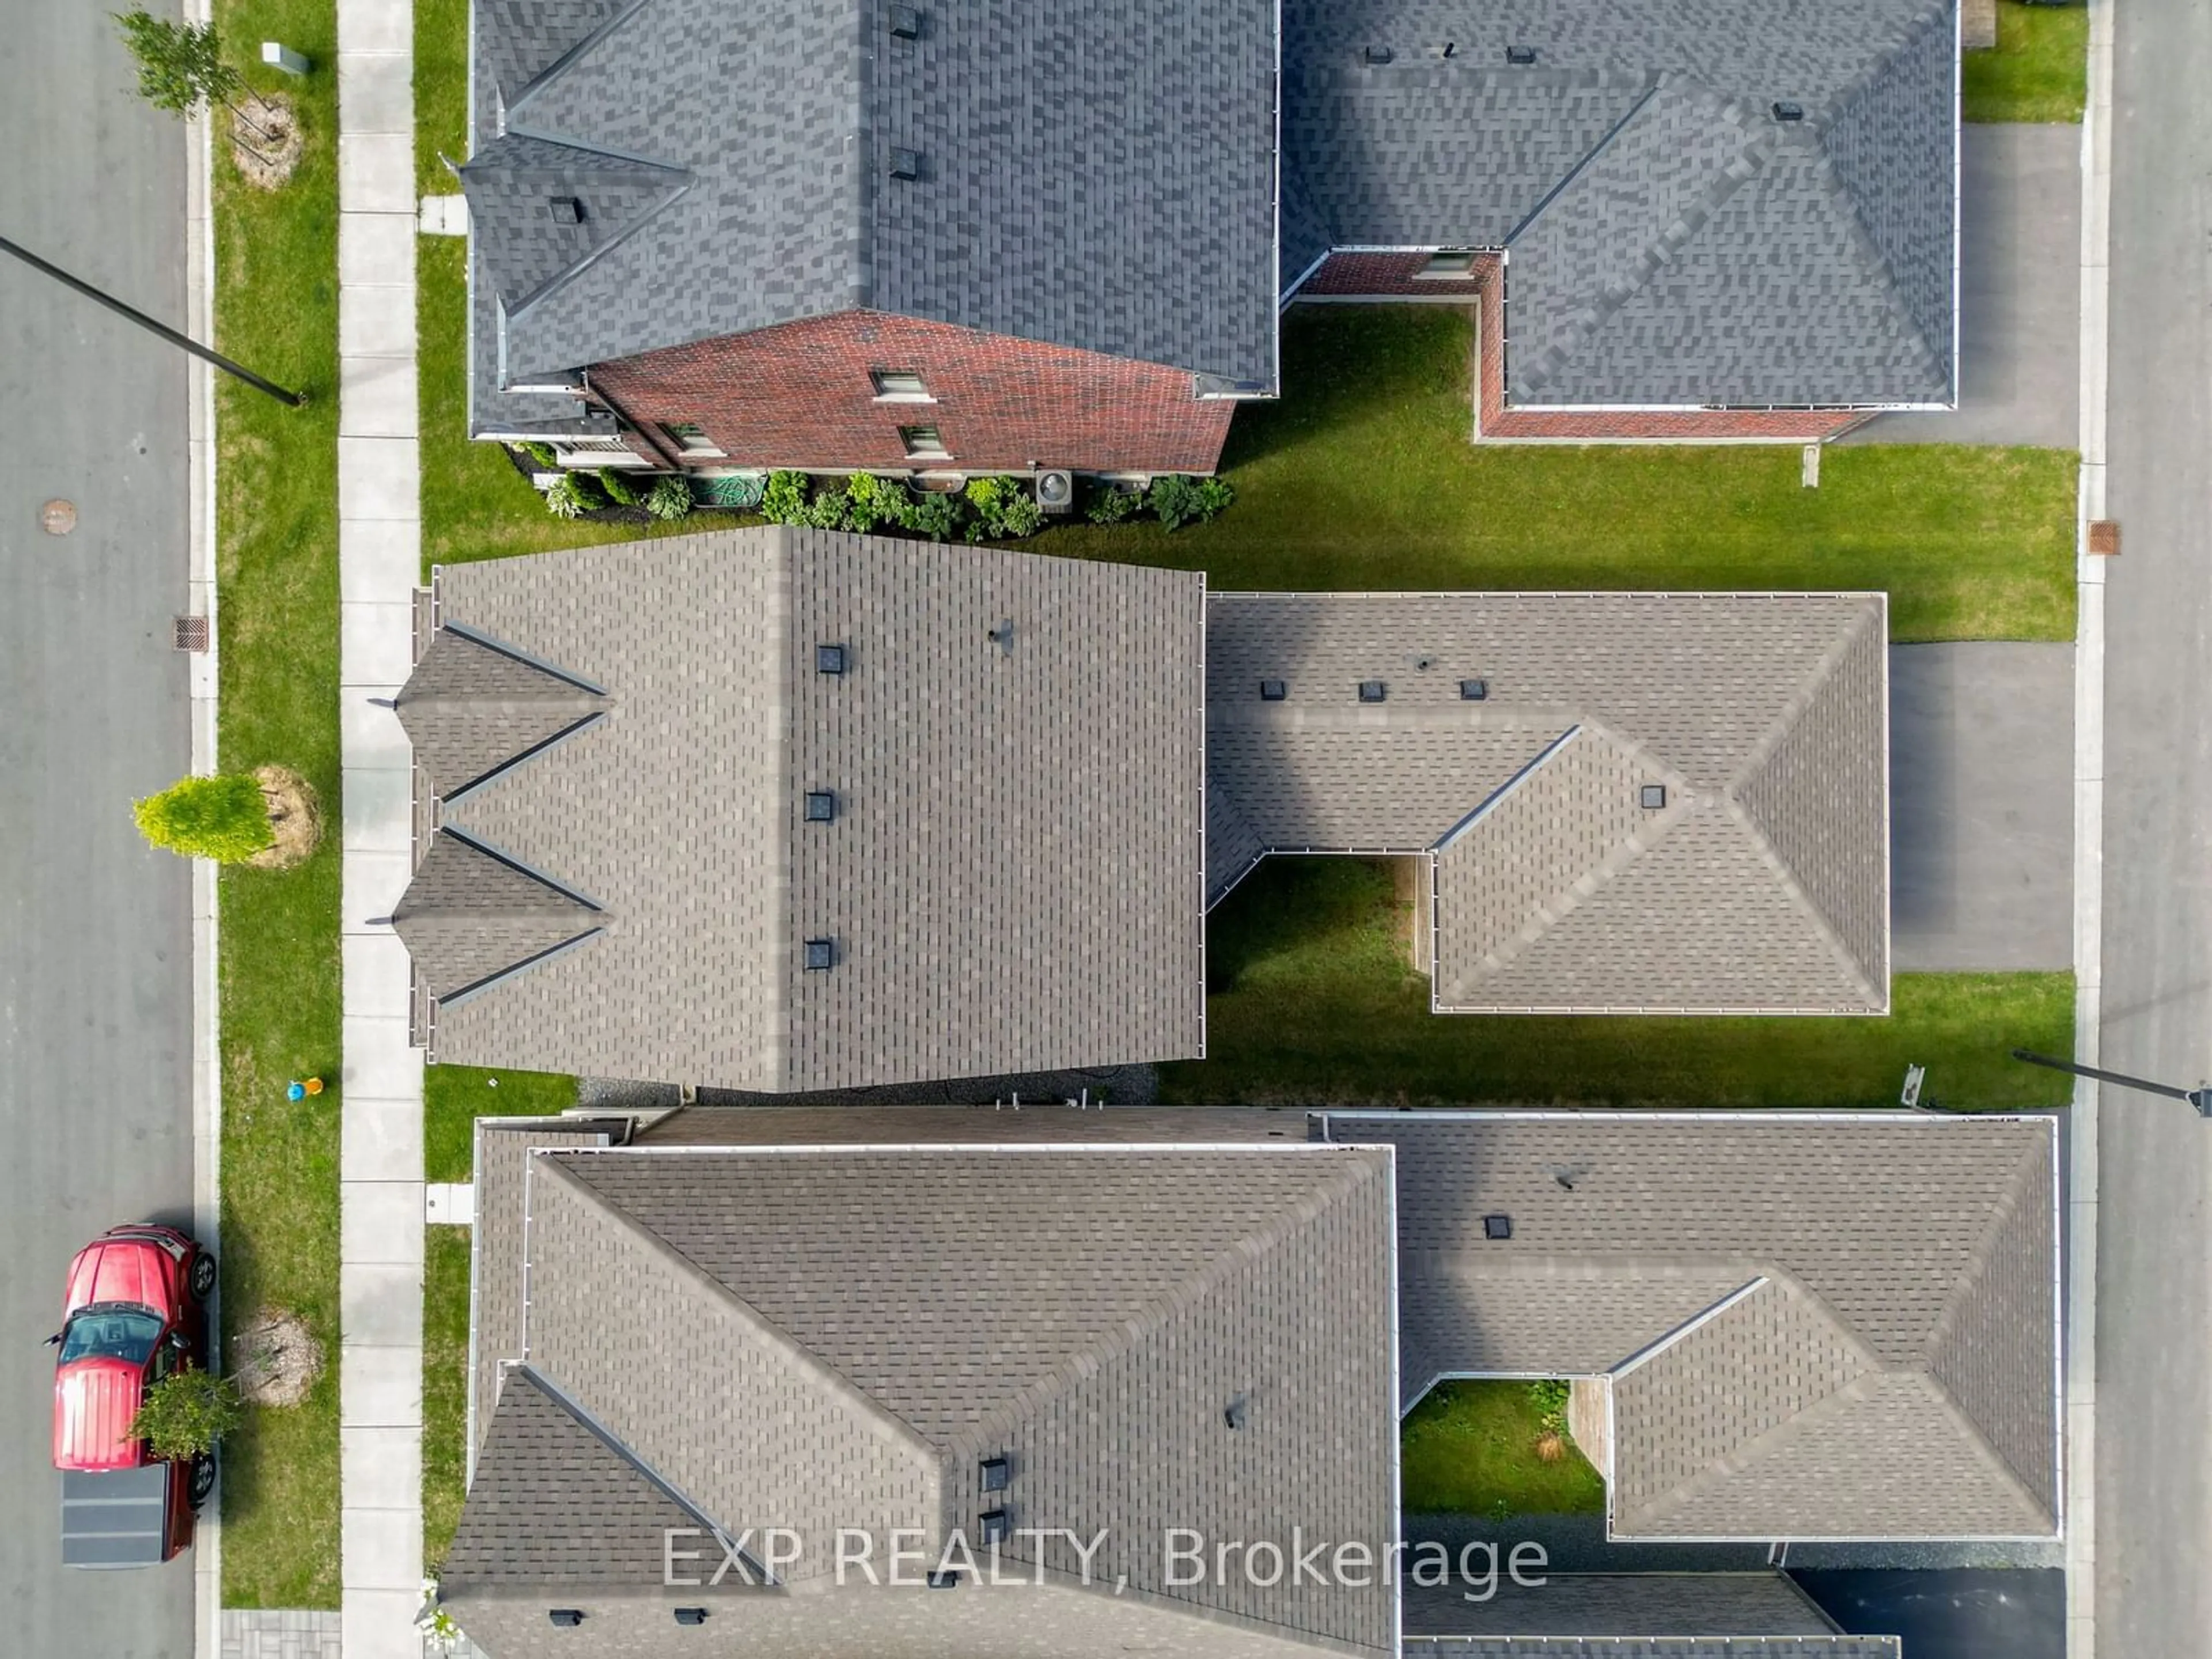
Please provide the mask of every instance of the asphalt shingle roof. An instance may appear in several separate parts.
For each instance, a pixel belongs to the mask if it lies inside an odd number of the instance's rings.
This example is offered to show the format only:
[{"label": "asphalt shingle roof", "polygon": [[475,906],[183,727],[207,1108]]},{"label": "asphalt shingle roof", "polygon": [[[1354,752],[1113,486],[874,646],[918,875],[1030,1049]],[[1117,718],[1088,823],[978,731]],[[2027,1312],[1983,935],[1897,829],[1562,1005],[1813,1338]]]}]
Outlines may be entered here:
[{"label": "asphalt shingle roof", "polygon": [[[919,1527],[931,1540],[1004,1503],[1030,1524],[1109,1532],[1097,1593],[1109,1606],[1122,1576],[1133,1595],[1255,1631],[1354,1652],[1390,1651],[1395,1607],[1387,1588],[1165,1581],[1162,1542],[1170,1526],[1216,1532],[1295,1521],[1313,1538],[1386,1540],[1395,1534],[1389,1153],[1265,1142],[1232,1147],[540,1152],[526,1166],[526,1233],[516,1256],[483,1263],[530,1286],[520,1356],[625,1455],[729,1533],[772,1524],[796,1528],[811,1547],[793,1580],[829,1572],[835,1528]],[[1073,1556],[1015,1536],[1007,1555],[1064,1573]],[[1012,1466],[1004,1498],[980,1490],[980,1460],[1000,1455]],[[519,1374],[509,1375],[479,1468],[492,1465]]]},{"label": "asphalt shingle roof", "polygon": [[[889,8],[869,0],[770,0],[738,9],[707,1],[476,0],[472,158],[461,172],[473,227],[474,330],[500,349],[478,354],[477,425],[498,424],[504,387],[542,382],[596,362],[849,308],[873,308],[1169,365],[1272,389],[1275,377],[1275,20],[1265,0],[1188,7],[1123,4],[1038,11],[983,0],[945,0],[921,7],[914,39],[892,33]],[[547,205],[557,195],[583,203],[581,223],[556,227]],[[920,154],[918,179],[890,177],[893,149]]]},{"label": "asphalt shingle roof", "polygon": [[[1207,604],[1208,895],[1218,902],[1267,850],[1416,854],[1434,860],[1435,1006],[1440,1012],[1647,1010],[1882,1012],[1888,1003],[1886,623],[1882,596],[1801,594],[1215,594]],[[1358,688],[1376,680],[1382,701],[1361,702]],[[1280,701],[1260,696],[1266,680],[1285,683]],[[1480,679],[1484,696],[1464,697],[1462,682]],[[1646,787],[1665,791],[1662,805],[1644,805]]]},{"label": "asphalt shingle roof", "polygon": [[[2055,1141],[2050,1120],[1966,1121],[1899,1116],[1810,1120],[1771,1115],[1442,1114],[1419,1115],[1329,1114],[1332,1139],[1397,1148],[1401,1275],[1407,1332],[1407,1404],[1438,1376],[1494,1374],[1605,1376],[1613,1401],[1610,1528],[1617,1536],[1662,1538],[2049,1536],[2057,1526]],[[1510,1239],[1486,1238],[1482,1219],[1510,1216]]]},{"label": "asphalt shingle roof", "polygon": [[[441,827],[398,911],[436,1059],[770,1091],[848,1087],[1176,1057],[1197,1053],[1202,1031],[1200,668],[1204,581],[1200,575],[768,526],[447,568],[436,578],[441,627],[399,701],[429,785],[476,773],[475,787],[441,795]],[[846,672],[816,672],[816,646],[843,645]],[[836,965],[809,971],[803,945],[832,940]],[[835,796],[832,822],[804,817],[810,791]],[[477,773],[505,742],[529,758]]]},{"label": "asphalt shingle roof", "polygon": [[[1294,282],[1328,247],[1505,247],[1508,397],[1516,404],[1863,404],[1952,401],[1956,15],[1950,0],[1796,0],[1780,7],[1744,0],[1498,0],[1473,9],[1443,0],[1392,0],[1357,9],[1296,0],[1285,7],[1285,283]],[[1508,46],[1533,47],[1534,64],[1508,66]],[[1802,122],[1775,121],[1774,103],[1797,103]]]}]

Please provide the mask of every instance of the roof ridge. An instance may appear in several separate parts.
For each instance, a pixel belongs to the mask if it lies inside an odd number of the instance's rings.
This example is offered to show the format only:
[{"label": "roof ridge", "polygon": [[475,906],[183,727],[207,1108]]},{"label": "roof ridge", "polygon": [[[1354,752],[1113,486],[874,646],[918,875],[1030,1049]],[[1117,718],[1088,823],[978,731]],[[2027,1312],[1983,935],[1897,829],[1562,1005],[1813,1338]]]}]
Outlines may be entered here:
[{"label": "roof ridge", "polygon": [[468,854],[488,860],[562,902],[546,909],[479,909],[422,899],[410,904],[410,896],[416,883],[412,880],[392,912],[395,920],[428,915],[457,916],[562,915],[574,909],[593,915],[605,914],[604,908],[459,827],[441,824],[432,835],[434,850],[441,836],[449,838],[445,844],[465,849]]},{"label": "roof ridge", "polygon": [[1990,1212],[1990,1223],[1971,1254],[1967,1271],[1960,1275],[1929,1329],[1923,1348],[1923,1359],[1931,1365],[1939,1347],[1950,1333],[1964,1304],[1990,1266],[1990,1251],[1999,1234],[2019,1211],[2030,1187],[2036,1184],[2049,1149],[2041,1144],[2032,1144],[2021,1156],[2010,1182]]},{"label": "roof ridge", "polygon": [[762,1069],[772,1091],[790,1087],[793,1050],[790,1012],[794,1000],[788,981],[793,941],[793,867],[795,828],[784,807],[783,781],[793,769],[794,747],[793,723],[799,700],[793,633],[796,611],[798,527],[779,524],[763,542],[768,574],[761,647],[772,670],[763,679],[769,704],[762,716],[775,737],[775,763],[761,769],[755,782],[763,793],[763,821],[775,827],[776,845],[765,878],[769,918],[770,964],[763,976],[763,1030],[766,1035]]},{"label": "roof ridge", "polygon": [[[1858,1372],[1812,1405],[1791,1415],[1728,1453],[1717,1456],[1692,1477],[1644,1504],[1631,1524],[1647,1525],[1685,1507],[1690,1501],[1745,1471],[1781,1446],[1802,1437],[1813,1425],[1839,1416],[1850,1406],[1872,1401],[1871,1380],[1890,1375],[1877,1366]],[[1628,1538],[1649,1537],[1654,1534],[1618,1530],[1627,1518],[1616,1514],[1608,1527],[1608,1534]]]},{"label": "roof ridge", "polygon": [[1723,782],[1722,791],[1732,799],[1752,781],[1753,775],[1763,768],[1842,665],[1871,621],[1886,614],[1881,606],[1861,603],[1846,627],[1835,634],[1776,714],[1761,736],[1745,753],[1734,772]]},{"label": "roof ridge", "polygon": [[[1932,365],[1949,365],[1949,374],[1955,375],[1955,364],[1949,364],[1949,353],[1936,351],[1906,300],[1894,264],[1875,234],[1857,192],[1845,181],[1827,147],[1827,134],[1823,131],[1810,149],[1810,162],[1827,184],[1826,194],[1842,205],[1847,221],[1846,232],[1858,241],[1881,279],[1881,290],[1887,303],[1899,317]],[[1902,56],[1902,46],[1891,58]]]},{"label": "roof ridge", "polygon": [[511,103],[507,100],[501,89],[494,87],[500,98],[498,121],[501,134],[507,133],[513,113],[556,81],[652,0],[629,0],[629,3],[621,5],[591,32],[570,46],[545,67],[532,76],[517,93]]},{"label": "roof ridge", "polygon": [[[758,1340],[787,1364],[808,1376],[871,1429],[924,1461],[933,1472],[942,1468],[941,1456],[910,1425],[878,1402],[839,1370],[807,1347],[570,1167],[576,1157],[597,1155],[592,1149],[562,1148],[533,1152],[529,1167],[532,1178],[542,1169],[549,1179],[557,1179],[594,1207],[714,1305],[727,1311]],[[521,1344],[523,1363],[529,1363],[529,1300],[526,1297]],[[524,1269],[528,1270],[526,1241]]]},{"label": "roof ridge", "polygon": [[[1041,1378],[1018,1389],[1006,1402],[987,1412],[945,1449],[947,1456],[966,1456],[1005,1437],[1019,1420],[1033,1415],[1079,1381],[1130,1352],[1177,1313],[1197,1305],[1218,1291],[1233,1273],[1267,1255],[1377,1176],[1376,1156],[1381,1154],[1381,1178],[1388,1180],[1395,1158],[1388,1148],[1321,1142],[1296,1144],[1304,1157],[1330,1150],[1351,1153],[1331,1177],[1311,1188],[1287,1210],[1230,1245],[1189,1277],[1176,1284],[1139,1315],[1109,1329]],[[1288,1147],[1261,1150],[1290,1152]]]},{"label": "roof ridge", "polygon": [[1811,925],[1869,1012],[1886,1012],[1889,1000],[1886,988],[1878,990],[1856,957],[1745,807],[1729,793],[1717,798],[1725,817],[1736,825],[1775,877],[1778,887]]}]

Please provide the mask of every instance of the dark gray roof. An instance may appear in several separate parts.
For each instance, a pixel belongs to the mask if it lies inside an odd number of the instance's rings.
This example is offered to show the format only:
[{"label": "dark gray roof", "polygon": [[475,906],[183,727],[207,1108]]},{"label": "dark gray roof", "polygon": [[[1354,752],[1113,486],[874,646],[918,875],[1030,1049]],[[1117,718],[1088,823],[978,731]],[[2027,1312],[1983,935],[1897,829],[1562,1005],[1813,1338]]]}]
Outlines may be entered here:
[{"label": "dark gray roof", "polygon": [[[1883,1012],[1889,990],[1886,605],[1881,594],[1215,594],[1207,603],[1208,896],[1218,901],[1269,850],[1419,854],[1433,866],[1434,1006],[1440,1012]],[[1359,702],[1358,687],[1383,683],[1383,702]],[[1279,702],[1259,695],[1267,679],[1285,683]],[[1467,679],[1485,683],[1480,702],[1462,696]],[[1644,805],[1645,787],[1665,790],[1662,805]]]},{"label": "dark gray roof", "polygon": [[[1190,1056],[1200,1048],[1202,1013],[1200,575],[767,526],[464,565],[438,574],[440,629],[398,700],[442,824],[398,911],[435,1059],[769,1091],[850,1087]],[[837,798],[834,823],[805,822],[804,795],[825,789]],[[844,645],[848,672],[817,673],[816,646]],[[808,971],[804,942],[833,940],[836,967]],[[1012,618],[1010,645],[988,636]]]},{"label": "dark gray roof", "polygon": [[[1507,249],[1505,360],[1509,395],[1516,404],[1865,404],[1953,401],[1953,282],[1955,210],[1955,13],[1951,0],[1851,0],[1778,12],[1749,0],[1501,0],[1471,11],[1444,0],[1395,0],[1355,8],[1290,0],[1285,8],[1284,282],[1292,283],[1328,247],[1480,246]],[[1508,66],[1510,46],[1535,48],[1534,65]],[[1775,102],[1799,104],[1802,122],[1776,122]]]},{"label": "dark gray roof", "polygon": [[[463,1528],[476,1577],[497,1579],[527,1486],[500,1446],[517,1389],[537,1383],[675,1501],[731,1532],[773,1524],[797,1528],[809,1547],[791,1583],[828,1575],[836,1528],[921,1528],[930,1547],[1000,1501],[979,1489],[979,1460],[1007,1457],[1015,1523],[1108,1530],[1093,1628],[1059,1650],[1114,1652],[1135,1632],[1113,1612],[1124,1574],[1132,1606],[1196,1613],[1229,1651],[1249,1650],[1239,1632],[1354,1654],[1391,1650],[1395,1604],[1388,1589],[1164,1582],[1164,1528],[1302,1525],[1310,1538],[1388,1540],[1395,1534],[1389,1154],[1379,1150],[1270,1143],[1158,1151],[1129,1146],[543,1152],[528,1158],[520,1249],[479,1269],[529,1286],[519,1357],[501,1393]],[[541,1432],[570,1483],[611,1479],[586,1444]],[[1047,1544],[1047,1576],[1069,1583],[1073,1557]],[[534,1560],[550,1579],[565,1571],[555,1549]],[[1036,1546],[1016,1536],[1006,1553],[1027,1565]],[[854,1650],[891,1650],[847,1631]]]},{"label": "dark gray roof", "polygon": [[[1121,4],[1038,13],[996,0],[944,0],[921,7],[918,38],[895,37],[877,0],[774,0],[739,8],[699,0],[475,0],[472,155],[461,174],[472,224],[473,328],[479,340],[476,417],[480,428],[517,418],[496,389],[540,382],[600,362],[850,308],[873,308],[1169,365],[1272,389],[1274,383],[1275,18],[1267,0],[1229,0],[1201,7]],[[556,227],[547,204],[556,195],[583,203],[581,223]],[[918,179],[890,178],[894,148],[920,153]]]},{"label": "dark gray roof", "polygon": [[[1408,1407],[1441,1375],[1565,1375],[1605,1377],[1611,1390],[1610,1529],[1624,1538],[2051,1536],[2057,1529],[2055,1137],[2051,1121],[1871,1115],[1329,1114],[1328,1133],[1343,1143],[1388,1142],[1397,1148],[1401,1293],[1407,1310],[1402,1395]],[[1486,1214],[1510,1217],[1509,1241],[1484,1237]]]}]

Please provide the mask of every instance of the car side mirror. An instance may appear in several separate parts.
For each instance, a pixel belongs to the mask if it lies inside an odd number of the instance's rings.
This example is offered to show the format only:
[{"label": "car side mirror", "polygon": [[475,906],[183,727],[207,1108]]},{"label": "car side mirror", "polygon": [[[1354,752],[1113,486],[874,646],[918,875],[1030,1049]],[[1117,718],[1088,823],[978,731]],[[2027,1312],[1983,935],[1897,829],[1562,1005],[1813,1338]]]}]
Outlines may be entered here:
[{"label": "car side mirror", "polygon": [[64,1340],[64,1333],[57,1332],[45,1339],[43,1346],[58,1346]]},{"label": "car side mirror", "polygon": [[180,1329],[171,1332],[167,1340],[168,1347],[180,1353],[188,1350],[190,1346],[189,1340],[185,1332]]}]

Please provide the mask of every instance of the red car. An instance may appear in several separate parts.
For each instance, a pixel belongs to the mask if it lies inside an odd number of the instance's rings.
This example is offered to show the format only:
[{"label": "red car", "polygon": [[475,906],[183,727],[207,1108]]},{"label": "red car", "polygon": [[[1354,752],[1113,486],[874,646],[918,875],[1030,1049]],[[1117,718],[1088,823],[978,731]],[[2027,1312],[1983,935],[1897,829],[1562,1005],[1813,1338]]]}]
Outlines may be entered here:
[{"label": "red car", "polygon": [[79,1253],[70,1264],[61,1328],[48,1342],[59,1347],[54,1392],[53,1462],[63,1474],[64,1559],[75,1565],[117,1566],[167,1561],[191,1543],[194,1512],[213,1488],[215,1468],[211,1457],[167,1462],[127,1433],[148,1387],[180,1369],[207,1364],[208,1303],[217,1280],[216,1259],[186,1235],[162,1224],[136,1224],[112,1229]]}]

